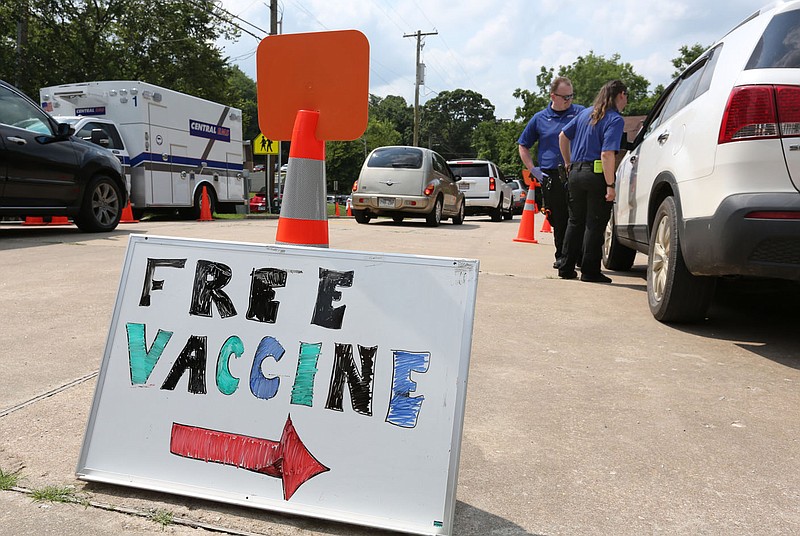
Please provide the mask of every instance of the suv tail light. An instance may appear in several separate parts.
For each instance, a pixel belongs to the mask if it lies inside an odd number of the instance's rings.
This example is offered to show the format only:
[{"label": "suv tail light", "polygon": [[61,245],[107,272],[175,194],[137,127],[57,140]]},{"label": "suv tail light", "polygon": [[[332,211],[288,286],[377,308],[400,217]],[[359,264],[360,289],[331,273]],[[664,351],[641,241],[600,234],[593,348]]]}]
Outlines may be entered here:
[{"label": "suv tail light", "polygon": [[489,191],[496,191],[496,179],[493,177],[489,177]]},{"label": "suv tail light", "polygon": [[352,187],[352,192],[357,192],[358,188],[358,180],[355,180]]},{"label": "suv tail light", "polygon": [[800,86],[751,85],[736,87],[732,90],[723,116],[718,139],[718,144],[745,140],[777,138],[781,137],[800,136]]},{"label": "suv tail light", "polygon": [[800,86],[776,86],[775,90],[776,94],[778,119],[780,126],[780,134],[784,137],[793,137],[800,136]]},{"label": "suv tail light", "polygon": [[424,195],[428,197],[432,195],[435,189],[435,185],[433,183],[429,183],[426,187],[424,191]]}]

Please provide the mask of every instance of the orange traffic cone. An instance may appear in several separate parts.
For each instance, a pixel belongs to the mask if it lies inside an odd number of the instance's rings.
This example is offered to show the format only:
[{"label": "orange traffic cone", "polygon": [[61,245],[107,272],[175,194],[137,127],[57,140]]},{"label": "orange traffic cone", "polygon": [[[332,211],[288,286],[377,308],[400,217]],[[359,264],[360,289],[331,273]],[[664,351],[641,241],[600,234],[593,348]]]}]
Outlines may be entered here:
[{"label": "orange traffic cone", "polygon": [[23,224],[24,225],[46,225],[43,218],[41,217],[34,217],[26,216],[25,220]]},{"label": "orange traffic cone", "polygon": [[51,220],[48,225],[70,225],[71,223],[68,218],[69,217],[63,216],[55,216],[51,217]]},{"label": "orange traffic cone", "polygon": [[552,229],[551,225],[549,221],[550,212],[549,210],[545,210],[545,217],[542,228],[541,228],[540,232],[545,233],[552,233]]},{"label": "orange traffic cone", "polygon": [[535,215],[538,210],[533,196],[528,196],[525,203],[519,228],[517,237],[513,239],[515,242],[538,243],[534,235]]},{"label": "orange traffic cone", "polygon": [[325,142],[316,138],[316,130],[319,118],[319,111],[298,110],[292,134],[284,194],[276,236],[276,244],[292,244],[322,247],[329,247],[325,183]]},{"label": "orange traffic cone", "polygon": [[335,215],[336,217],[340,217],[341,216],[340,211],[340,209],[338,201],[335,201]]},{"label": "orange traffic cone", "polygon": [[130,199],[128,202],[122,213],[119,223],[138,223],[139,220],[134,219],[131,206]]},{"label": "orange traffic cone", "polygon": [[202,192],[201,205],[200,218],[196,221],[213,221],[213,217],[210,210],[210,202],[206,186],[202,186]]},{"label": "orange traffic cone", "polygon": [[352,211],[351,201],[349,197],[347,200],[346,207],[346,213],[348,217],[352,217],[353,216]]}]

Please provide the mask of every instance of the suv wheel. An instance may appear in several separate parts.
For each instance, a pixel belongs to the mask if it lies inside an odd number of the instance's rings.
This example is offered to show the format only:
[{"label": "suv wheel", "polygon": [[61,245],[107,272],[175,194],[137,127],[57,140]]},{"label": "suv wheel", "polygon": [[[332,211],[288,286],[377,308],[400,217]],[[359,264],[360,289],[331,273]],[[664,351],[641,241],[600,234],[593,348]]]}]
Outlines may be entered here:
[{"label": "suv wheel", "polygon": [[457,214],[452,217],[452,223],[455,225],[459,225],[463,224],[465,215],[465,210],[464,205],[466,204],[462,201],[459,205],[459,209]]},{"label": "suv wheel", "polygon": [[433,209],[426,218],[426,221],[429,226],[435,227],[439,225],[442,219],[442,208],[443,202],[440,196],[436,201]]},{"label": "suv wheel", "polygon": [[606,228],[602,252],[602,259],[604,267],[610,270],[619,271],[629,271],[633,264],[637,251],[621,244],[617,240],[613,210]]},{"label": "suv wheel", "polygon": [[650,239],[647,273],[647,288],[648,300],[651,312],[656,319],[663,322],[689,322],[703,319],[713,297],[716,279],[709,277],[695,276],[688,271],[682,257],[678,225],[677,208],[673,197],[666,197],[657,210]]},{"label": "suv wheel", "polygon": [[94,178],[90,183],[86,191],[79,213],[74,219],[75,224],[83,231],[90,232],[106,232],[111,231],[117,227],[122,213],[121,194],[117,184],[107,176],[100,175]]},{"label": "suv wheel", "polygon": [[490,213],[491,219],[494,222],[498,222],[502,221],[503,217],[503,200],[502,195],[499,201],[498,206],[493,209]]},{"label": "suv wheel", "polygon": [[513,198],[512,198],[507,211],[504,212],[503,216],[504,220],[512,220],[514,215],[513,200]]}]

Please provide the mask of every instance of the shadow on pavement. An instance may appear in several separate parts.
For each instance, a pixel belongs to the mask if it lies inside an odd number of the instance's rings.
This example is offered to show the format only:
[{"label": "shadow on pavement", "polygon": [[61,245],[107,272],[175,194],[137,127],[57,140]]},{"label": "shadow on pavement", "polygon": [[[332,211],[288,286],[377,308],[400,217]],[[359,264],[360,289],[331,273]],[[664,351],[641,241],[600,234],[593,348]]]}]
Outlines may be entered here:
[{"label": "shadow on pavement", "polygon": [[786,366],[800,369],[800,356],[798,352],[800,313],[797,305],[800,300],[800,282],[777,280],[722,280],[718,282],[716,294],[707,318],[704,322],[693,325],[673,325],[675,329],[702,336],[735,342],[739,347]]},{"label": "shadow on pavement", "polygon": [[99,233],[89,233],[83,232],[73,225],[67,226],[24,226],[20,224],[8,225],[10,224],[0,224],[0,251],[20,249],[52,244],[85,242],[95,240],[104,240],[121,236],[147,232],[134,225],[129,227],[121,225],[111,232]]},{"label": "shadow on pavement", "polygon": [[[267,525],[275,524],[302,530],[333,535],[364,536],[397,536],[397,532],[326,520],[280,513],[275,511],[241,507],[218,502],[101,483],[86,482],[86,491],[98,495],[91,500],[119,504],[120,501],[129,500],[122,508],[131,508],[131,501],[144,501],[151,503],[146,508],[176,509],[173,512],[177,518],[181,509],[191,511],[202,511],[206,515],[195,517],[187,513],[187,521],[197,521],[230,529],[251,531],[257,533],[270,534],[274,528]],[[518,525],[503,518],[457,500],[453,533],[464,536],[482,536],[490,534],[500,534],[504,536],[543,536],[531,533]]]}]

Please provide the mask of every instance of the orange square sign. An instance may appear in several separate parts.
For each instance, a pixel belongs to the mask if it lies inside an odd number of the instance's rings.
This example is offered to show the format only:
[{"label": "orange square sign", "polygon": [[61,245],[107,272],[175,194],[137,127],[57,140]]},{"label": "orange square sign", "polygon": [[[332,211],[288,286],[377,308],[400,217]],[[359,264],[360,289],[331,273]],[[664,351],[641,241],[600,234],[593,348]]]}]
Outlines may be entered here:
[{"label": "orange square sign", "polygon": [[257,49],[257,87],[259,124],[261,131],[269,140],[290,140],[296,115],[299,110],[318,111],[320,115],[316,135],[320,141],[358,139],[366,129],[368,118],[369,86],[369,42],[364,34],[356,30],[276,35],[269,36],[262,40]]}]

